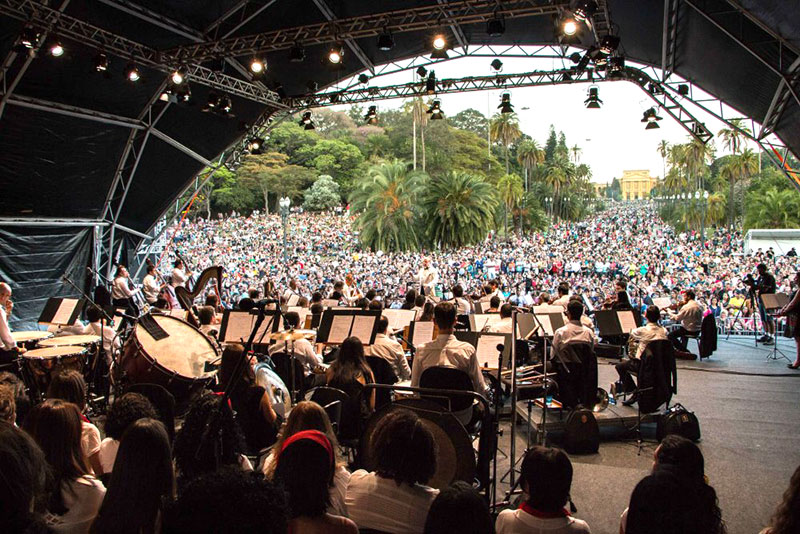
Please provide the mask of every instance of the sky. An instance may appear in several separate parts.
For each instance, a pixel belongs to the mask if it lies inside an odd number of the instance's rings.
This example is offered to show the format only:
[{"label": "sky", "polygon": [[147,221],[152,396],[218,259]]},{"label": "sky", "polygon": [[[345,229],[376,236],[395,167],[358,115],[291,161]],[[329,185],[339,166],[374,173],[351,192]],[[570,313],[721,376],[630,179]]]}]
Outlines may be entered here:
[{"label": "sky", "polygon": [[[518,115],[522,131],[544,145],[551,124],[565,133],[568,146],[579,145],[579,162],[587,164],[592,168],[592,182],[608,183],[615,177],[621,177],[624,170],[648,169],[652,176],[663,177],[663,162],[657,148],[662,139],[672,144],[688,142],[688,133],[679,123],[660,110],[660,129],[645,130],[641,121],[643,112],[656,104],[636,84],[624,82],[603,82],[597,85],[603,105],[600,109],[586,109],[584,103],[590,85],[586,83],[511,89],[511,101]],[[470,107],[486,115],[496,113],[503,89],[496,90],[439,95],[445,116],[452,116]],[[494,73],[490,67],[493,57],[467,57],[429,66],[435,71],[438,80],[468,76],[482,76]],[[503,74],[516,74],[540,70],[559,69],[573,65],[569,60],[503,57]],[[384,86],[412,82],[414,75],[412,70],[376,77],[369,81],[370,86]],[[715,135],[714,141],[718,157],[727,153],[716,135],[725,124],[703,111],[696,115]],[[402,107],[404,99],[374,101],[379,110]],[[332,109],[346,110],[348,106],[337,106]],[[350,85],[345,82],[340,87]]]}]

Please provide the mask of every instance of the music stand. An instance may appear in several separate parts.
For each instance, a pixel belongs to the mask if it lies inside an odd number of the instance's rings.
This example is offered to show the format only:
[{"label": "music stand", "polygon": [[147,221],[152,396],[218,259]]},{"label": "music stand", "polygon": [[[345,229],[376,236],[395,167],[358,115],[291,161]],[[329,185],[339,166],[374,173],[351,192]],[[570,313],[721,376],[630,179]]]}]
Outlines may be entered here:
[{"label": "music stand", "polygon": [[778,347],[777,322],[776,311],[781,309],[789,303],[789,296],[783,293],[776,293],[774,294],[762,294],[760,297],[761,305],[764,309],[766,315],[771,317],[775,324],[775,336],[771,352],[766,356],[766,361],[778,361],[778,354],[792,364],[792,360],[783,353]]},{"label": "music stand", "polygon": [[342,309],[338,310],[328,309],[323,312],[317,335],[317,341],[321,343],[334,344],[342,343],[347,337],[358,336],[364,346],[373,344],[377,334],[378,322],[382,312],[377,310]]}]

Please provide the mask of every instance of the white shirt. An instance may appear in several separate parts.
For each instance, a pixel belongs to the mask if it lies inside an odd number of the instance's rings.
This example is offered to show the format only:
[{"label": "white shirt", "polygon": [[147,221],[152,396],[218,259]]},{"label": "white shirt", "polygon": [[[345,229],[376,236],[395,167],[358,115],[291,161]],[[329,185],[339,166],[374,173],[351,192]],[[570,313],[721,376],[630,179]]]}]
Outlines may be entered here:
[{"label": "white shirt", "polygon": [[[108,326],[103,326],[102,331],[103,345],[104,349],[109,356],[112,350],[119,349],[121,345],[120,339],[114,329]],[[101,322],[96,322],[87,324],[84,328],[82,334],[101,336]]]},{"label": "white shirt", "polygon": [[570,300],[570,296],[568,295],[563,295],[554,301],[552,304],[554,306],[558,305],[563,307],[565,311]]},{"label": "white shirt", "polygon": [[85,458],[87,459],[91,456],[99,451],[101,441],[100,438],[100,434],[98,428],[93,424],[82,420],[81,448]]},{"label": "white shirt", "polygon": [[593,345],[597,343],[594,331],[582,325],[580,321],[569,321],[567,324],[555,331],[552,344],[553,351],[559,350],[562,345],[572,342],[585,342]]},{"label": "white shirt", "polygon": [[431,503],[439,493],[439,490],[419,485],[411,486],[405,483],[397,484],[394,480],[380,477],[364,470],[359,470],[352,473],[347,487],[345,499],[349,518],[353,520],[360,529],[372,529],[392,534],[397,533],[422,533]]},{"label": "white shirt", "polygon": [[188,278],[185,271],[176,267],[172,272],[171,277],[171,284],[173,287],[184,286]]},{"label": "white shirt", "polygon": [[427,288],[433,288],[439,280],[438,272],[435,268],[431,267],[424,267],[420,269],[417,275],[417,281],[422,287]]},{"label": "white shirt", "polygon": [[680,321],[683,327],[690,332],[698,332],[701,330],[703,309],[693,298],[681,307],[678,314],[670,314],[676,321]]},{"label": "white shirt", "polygon": [[540,518],[520,509],[514,510],[509,509],[501,512],[498,517],[495,525],[497,534],[592,534],[587,523],[579,519],[575,519],[570,516],[553,518]]},{"label": "white shirt", "polygon": [[[306,339],[294,340],[294,355],[304,366],[307,372],[311,372],[316,367],[323,363],[322,357],[316,354],[311,343]],[[292,344],[283,340],[279,340],[269,347],[268,352],[270,356],[279,352],[284,352],[291,356]]]},{"label": "white shirt", "polygon": [[132,293],[128,285],[128,278],[120,276],[113,280],[111,295],[113,299],[122,299],[131,297]]},{"label": "white shirt", "polygon": [[145,298],[148,303],[153,304],[157,301],[160,290],[160,286],[154,275],[149,274],[144,277],[143,282],[143,291]]},{"label": "white shirt", "polygon": [[105,488],[101,481],[90,475],[85,475],[73,481],[62,489],[62,497],[68,510],[64,515],[48,514],[45,518],[49,527],[55,532],[66,534],[81,534],[88,533],[89,529],[97,514],[106,492]]},{"label": "white shirt", "polygon": [[512,317],[505,317],[496,322],[488,327],[488,332],[495,333],[512,333]]},{"label": "white shirt", "polygon": [[629,335],[635,340],[639,342],[638,348],[634,358],[640,359],[650,341],[659,340],[664,340],[668,339],[666,329],[655,323],[648,322],[645,326],[634,328]]},{"label": "white shirt", "polygon": [[5,306],[0,305],[0,342],[4,350],[12,350],[16,348],[16,343],[12,336],[7,320]]},{"label": "white shirt", "polygon": [[412,371],[411,382],[411,387],[418,387],[423,372],[429,367],[448,367],[460,369],[466,372],[472,380],[474,390],[481,394],[485,392],[486,386],[477,359],[475,347],[468,343],[460,341],[452,334],[439,334],[435,340],[418,347]]},{"label": "white shirt", "polygon": [[411,370],[406,360],[404,351],[401,344],[383,333],[377,333],[374,344],[367,347],[366,351],[366,355],[371,356],[378,356],[388,361],[391,365],[396,375],[399,380],[408,380],[411,376]]},{"label": "white shirt", "polygon": [[457,310],[457,314],[461,314],[462,315],[471,313],[471,307],[470,302],[466,299],[462,297],[458,297],[454,299]]},{"label": "white shirt", "polygon": [[101,441],[98,451],[99,456],[98,457],[101,468],[103,474],[112,472],[115,460],[119,447],[120,441],[107,437]]}]

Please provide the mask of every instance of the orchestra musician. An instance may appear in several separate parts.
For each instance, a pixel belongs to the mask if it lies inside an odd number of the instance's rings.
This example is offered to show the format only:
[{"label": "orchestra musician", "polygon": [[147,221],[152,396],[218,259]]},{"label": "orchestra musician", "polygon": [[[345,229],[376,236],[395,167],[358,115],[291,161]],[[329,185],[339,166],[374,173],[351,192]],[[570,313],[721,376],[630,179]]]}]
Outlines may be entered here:
[{"label": "orchestra musician", "polygon": [[678,328],[669,333],[668,337],[676,348],[684,352],[686,351],[688,340],[686,336],[688,334],[698,335],[701,329],[703,309],[695,300],[695,292],[688,288],[683,294],[683,300],[679,305],[677,314],[668,311],[669,317],[675,321],[681,323]]},{"label": "orchestra musician", "polygon": [[401,344],[388,335],[388,330],[389,322],[386,316],[381,315],[377,325],[378,331],[375,338],[375,342],[366,349],[366,356],[376,356],[388,361],[399,380],[408,380],[411,376],[411,371]]},{"label": "orchestra musician", "polygon": [[754,288],[757,292],[759,310],[761,319],[765,329],[765,334],[759,339],[763,344],[768,345],[775,343],[774,337],[775,329],[775,322],[769,315],[760,297],[765,294],[774,294],[777,287],[775,277],[768,271],[767,266],[763,263],[757,264],[758,279],[755,281]]},{"label": "orchestra musician", "polygon": [[343,291],[343,295],[349,305],[351,305],[359,299],[363,297],[360,291],[357,287],[355,280],[352,273],[347,273],[345,279],[345,283],[342,289]]},{"label": "orchestra musician", "polygon": [[14,339],[11,335],[11,331],[8,323],[8,319],[14,306],[11,300],[12,290],[8,284],[0,282],[0,369],[4,370],[17,359],[19,354],[25,352],[25,348],[18,348]]},{"label": "orchestra musician", "polygon": [[487,331],[491,333],[512,333],[512,314],[513,308],[510,303],[504,303],[500,308],[499,312],[501,319],[492,325],[487,325]]},{"label": "orchestra musician", "polygon": [[463,287],[459,283],[452,288],[453,300],[455,304],[457,311],[457,315],[462,315],[471,313],[472,309],[472,305],[468,299],[464,298],[464,291]]},{"label": "orchestra musician", "polygon": [[111,294],[112,298],[112,304],[116,307],[124,307],[133,315],[137,315],[132,299],[133,293],[130,287],[129,273],[124,265],[118,265],[113,282]]},{"label": "orchestra musician", "polygon": [[[277,353],[284,353],[288,355],[292,355],[292,347],[294,350],[294,357],[303,365],[307,387],[313,387],[325,384],[325,374],[313,374],[313,371],[321,366],[323,362],[323,358],[315,352],[312,343],[306,339],[298,339],[293,341],[278,340],[270,346],[268,352],[270,356]],[[296,312],[287,312],[284,316],[284,320],[286,327],[285,333],[299,326],[299,314]]]},{"label": "orchestra musician", "polygon": [[157,279],[157,274],[155,265],[151,264],[148,264],[147,269],[147,273],[143,280],[143,286],[142,288],[145,299],[151,306],[155,304],[158,299],[159,294],[161,290],[161,285]]},{"label": "orchestra musician", "polygon": [[[618,392],[631,393],[636,389],[636,385],[630,373],[638,373],[641,363],[641,357],[650,341],[668,339],[666,329],[659,325],[660,310],[656,305],[651,305],[646,309],[645,316],[648,322],[645,326],[634,328],[629,335],[639,343],[635,354],[629,354],[628,358],[618,363],[615,367],[620,379],[616,385],[612,385],[612,396]],[[629,405],[637,402],[638,398],[634,395],[622,404]]]},{"label": "orchestra musician", "polygon": [[796,290],[792,299],[788,304],[778,311],[777,316],[786,316],[793,333],[797,348],[797,354],[795,362],[786,365],[791,369],[796,369],[800,368],[800,320],[798,320],[800,317],[800,270],[795,274],[794,282]]},{"label": "orchestra musician", "polygon": [[427,296],[434,294],[434,289],[439,279],[438,271],[433,267],[431,265],[431,261],[429,257],[424,257],[422,263],[422,267],[417,275],[417,283],[420,285],[421,293]]},{"label": "orchestra musician", "polygon": [[173,270],[171,274],[171,287],[178,287],[183,286],[184,288],[186,283],[193,273],[191,271],[187,272],[185,270],[185,265],[181,259],[176,259],[173,264]]},{"label": "orchestra musician", "polygon": [[594,330],[583,325],[581,321],[584,309],[582,302],[578,300],[572,300],[568,303],[566,312],[569,322],[554,332],[552,344],[552,354],[555,355],[565,345],[572,342],[582,342],[596,345],[597,341]]}]

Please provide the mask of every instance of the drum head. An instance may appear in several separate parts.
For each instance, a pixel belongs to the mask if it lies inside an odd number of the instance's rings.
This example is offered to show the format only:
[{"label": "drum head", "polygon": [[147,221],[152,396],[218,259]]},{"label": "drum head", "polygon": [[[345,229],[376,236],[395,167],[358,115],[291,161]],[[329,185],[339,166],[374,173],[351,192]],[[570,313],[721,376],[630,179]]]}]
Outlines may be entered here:
[{"label": "drum head", "polygon": [[94,335],[65,335],[43,340],[44,341],[39,342],[39,346],[44,347],[56,347],[67,346],[86,345],[100,342],[100,336]]},{"label": "drum head", "polygon": [[47,359],[56,358],[74,355],[80,355],[86,352],[86,348],[79,346],[61,346],[57,347],[47,347],[30,350],[21,355],[24,359]]},{"label": "drum head", "polygon": [[11,332],[11,335],[15,342],[20,343],[32,341],[36,341],[46,339],[53,337],[53,333],[46,331],[40,331],[36,330],[34,331],[21,331]]},{"label": "drum head", "polygon": [[206,378],[214,375],[204,370],[206,363],[218,359],[218,355],[210,340],[191,325],[179,319],[163,315],[153,315],[151,316],[169,336],[159,340],[154,339],[141,324],[137,324],[134,334],[142,350],[152,359],[165,368],[187,378]]}]

